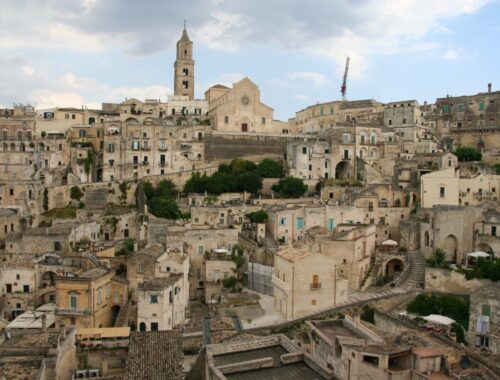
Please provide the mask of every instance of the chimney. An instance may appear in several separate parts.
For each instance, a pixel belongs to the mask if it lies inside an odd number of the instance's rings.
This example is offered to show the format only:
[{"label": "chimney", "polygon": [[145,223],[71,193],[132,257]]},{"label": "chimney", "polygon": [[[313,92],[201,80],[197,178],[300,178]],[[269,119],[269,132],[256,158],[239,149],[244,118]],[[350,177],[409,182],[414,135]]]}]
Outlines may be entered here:
[{"label": "chimney", "polygon": [[490,93],[492,88],[492,84],[490,83],[488,83],[488,93]]},{"label": "chimney", "polygon": [[42,314],[41,318],[42,328],[42,332],[47,332],[47,316],[44,312],[44,314]]}]

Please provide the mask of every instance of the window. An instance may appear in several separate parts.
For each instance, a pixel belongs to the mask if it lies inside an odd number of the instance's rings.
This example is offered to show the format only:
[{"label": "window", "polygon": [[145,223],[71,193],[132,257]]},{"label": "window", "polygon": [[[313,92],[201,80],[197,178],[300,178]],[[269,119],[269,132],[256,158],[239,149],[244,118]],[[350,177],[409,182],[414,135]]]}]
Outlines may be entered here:
[{"label": "window", "polygon": [[163,154],[161,155],[160,156],[160,164],[165,164],[166,160],[165,159],[166,156]]},{"label": "window", "polygon": [[376,366],[378,366],[379,362],[379,358],[376,356],[363,355],[363,362],[375,365]]},{"label": "window", "polygon": [[171,289],[169,292],[169,304],[172,304],[173,300],[173,295]]},{"label": "window", "polygon": [[229,117],[228,116],[224,116],[224,123],[227,124],[229,123]]},{"label": "window", "polygon": [[491,235],[493,236],[497,236],[497,227],[495,226],[491,226]]},{"label": "window", "polygon": [[168,272],[172,271],[171,270],[171,269],[168,265],[166,268],[167,273]]},{"label": "window", "polygon": [[108,144],[108,152],[113,153],[115,151],[114,146],[114,144]]},{"label": "window", "polygon": [[70,295],[70,301],[69,303],[70,309],[75,310],[77,309],[77,295]]},{"label": "window", "polygon": [[349,143],[350,139],[350,135],[348,134],[344,134],[343,137],[343,142],[345,143]]},{"label": "window", "polygon": [[138,268],[138,273],[143,273],[144,271],[144,267],[143,263],[139,263]]},{"label": "window", "polygon": [[69,114],[65,114],[65,119],[69,119]]},{"label": "window", "polygon": [[388,125],[391,126],[392,124],[392,119],[389,119],[388,121]]},{"label": "window", "polygon": [[71,117],[73,120],[76,119],[76,115],[74,114],[72,114]]},{"label": "window", "polygon": [[204,247],[205,246],[201,245],[199,246],[198,247],[198,254],[203,255],[204,253]]},{"label": "window", "polygon": [[9,190],[9,196],[14,196],[14,190],[15,189],[11,188]]},{"label": "window", "polygon": [[314,306],[316,305],[316,300],[314,299],[312,300],[311,301],[311,305]]},{"label": "window", "polygon": [[183,89],[188,89],[189,87],[189,81],[185,80],[183,82],[182,80],[182,85]]},{"label": "window", "polygon": [[264,125],[266,124],[266,119],[267,118],[263,117],[261,119],[261,124]]},{"label": "window", "polygon": [[403,118],[402,124],[405,125],[406,123],[406,118]]},{"label": "window", "polygon": [[449,112],[449,105],[444,105],[443,108],[443,112],[444,114],[448,114]]},{"label": "window", "polygon": [[79,137],[81,138],[85,138],[87,134],[86,135],[86,130],[81,129],[80,131],[79,129]]},{"label": "window", "polygon": [[304,222],[303,218],[298,218],[296,219],[297,229],[300,230],[304,228]]},{"label": "window", "polygon": [[464,106],[463,104],[459,104],[458,107],[458,112],[464,112]]},{"label": "window", "polygon": [[54,244],[54,250],[57,251],[61,251],[61,242],[57,241],[55,241]]},{"label": "window", "polygon": [[445,197],[445,187],[440,187],[440,197],[443,198]]},{"label": "window", "polygon": [[110,159],[109,162],[109,166],[112,167],[114,166],[114,160]]},{"label": "window", "polygon": [[132,150],[139,150],[140,144],[139,146],[139,141],[134,140],[133,142],[132,140]]},{"label": "window", "polygon": [[286,218],[280,218],[280,225],[284,226],[285,224],[286,226]]},{"label": "window", "polygon": [[151,325],[151,331],[158,331],[158,329],[159,327],[157,322],[152,322]]},{"label": "window", "polygon": [[479,109],[480,111],[484,111],[485,106],[484,108],[484,102],[480,102],[479,105]]},{"label": "window", "polygon": [[183,68],[182,72],[183,70],[183,75],[187,76],[188,74],[189,76],[189,72],[188,68]]},{"label": "window", "polygon": [[97,294],[97,305],[100,305],[102,302],[102,290],[103,289],[99,288]]},{"label": "window", "polygon": [[333,219],[328,219],[328,230],[331,231],[335,228],[335,220]]},{"label": "window", "polygon": [[30,289],[29,285],[23,285],[23,292],[25,293],[29,293]]},{"label": "window", "polygon": [[158,302],[158,296],[155,294],[154,294],[150,296],[150,303],[153,304],[157,304]]},{"label": "window", "polygon": [[302,147],[302,154],[307,154],[307,147]]}]

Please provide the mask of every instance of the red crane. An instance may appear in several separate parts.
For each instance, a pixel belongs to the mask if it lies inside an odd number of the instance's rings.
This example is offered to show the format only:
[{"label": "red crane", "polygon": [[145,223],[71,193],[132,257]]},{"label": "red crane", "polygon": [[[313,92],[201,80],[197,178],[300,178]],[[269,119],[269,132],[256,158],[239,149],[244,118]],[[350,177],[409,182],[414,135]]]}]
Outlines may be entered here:
[{"label": "red crane", "polygon": [[345,101],[346,99],[347,84],[348,68],[349,70],[350,57],[348,56],[346,60],[345,72],[344,73],[343,80],[341,88],[342,100]]}]

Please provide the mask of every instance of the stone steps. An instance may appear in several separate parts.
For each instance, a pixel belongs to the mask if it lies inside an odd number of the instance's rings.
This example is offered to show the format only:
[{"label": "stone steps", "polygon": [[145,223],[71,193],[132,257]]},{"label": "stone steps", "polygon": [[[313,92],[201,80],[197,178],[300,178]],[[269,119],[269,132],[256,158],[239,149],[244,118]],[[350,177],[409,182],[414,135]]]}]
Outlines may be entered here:
[{"label": "stone steps", "polygon": [[128,313],[129,309],[128,305],[122,305],[119,311],[114,324],[114,327],[124,327],[128,326]]},{"label": "stone steps", "polygon": [[421,289],[423,284],[425,284],[425,270],[426,264],[425,259],[420,252],[410,252],[408,254],[410,265],[410,272],[405,280],[401,284],[400,286],[405,289]]}]

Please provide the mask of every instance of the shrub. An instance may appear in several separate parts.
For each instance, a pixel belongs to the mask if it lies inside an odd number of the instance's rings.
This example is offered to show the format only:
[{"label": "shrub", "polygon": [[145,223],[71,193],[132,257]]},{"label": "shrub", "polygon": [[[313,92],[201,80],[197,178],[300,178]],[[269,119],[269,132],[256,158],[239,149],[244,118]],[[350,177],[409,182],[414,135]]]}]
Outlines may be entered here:
[{"label": "shrub", "polygon": [[222,280],[222,283],[225,288],[234,288],[237,282],[237,280],[235,276],[231,276]]},{"label": "shrub", "polygon": [[83,196],[84,195],[83,193],[78,186],[72,186],[70,190],[70,197],[71,199],[79,201]]},{"label": "shrub", "polygon": [[282,178],[284,175],[284,170],[283,166],[281,162],[266,158],[258,164],[257,169],[260,174],[263,178]]},{"label": "shrub", "polygon": [[464,146],[465,147],[458,147],[454,152],[454,153],[458,158],[459,161],[464,162],[475,161],[479,161],[482,159],[482,155],[480,151],[476,148],[472,147],[468,147]]},{"label": "shrub", "polygon": [[304,195],[307,190],[307,186],[304,183],[302,179],[297,178],[293,177],[289,177],[279,181],[279,183],[272,186],[272,190],[280,194],[281,198],[298,198]]},{"label": "shrub", "polygon": [[246,215],[250,220],[253,223],[262,223],[266,222],[268,218],[268,214],[266,211],[262,210],[258,210],[250,213]]}]

